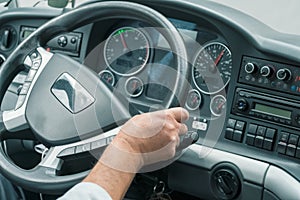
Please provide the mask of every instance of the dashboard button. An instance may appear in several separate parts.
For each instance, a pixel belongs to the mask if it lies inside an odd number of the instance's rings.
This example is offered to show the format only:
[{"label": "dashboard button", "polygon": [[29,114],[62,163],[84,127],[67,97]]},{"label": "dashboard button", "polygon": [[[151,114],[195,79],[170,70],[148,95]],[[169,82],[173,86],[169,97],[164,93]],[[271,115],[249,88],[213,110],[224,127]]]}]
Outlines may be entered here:
[{"label": "dashboard button", "polygon": [[291,134],[289,138],[288,144],[295,145],[296,146],[298,142],[299,136],[292,134]]},{"label": "dashboard button", "polygon": [[255,135],[257,130],[257,125],[253,124],[250,124],[249,126],[248,133]]},{"label": "dashboard button", "polygon": [[291,144],[288,144],[286,151],[286,155],[293,157],[295,156],[296,150],[296,146]]},{"label": "dashboard button", "polygon": [[279,141],[284,143],[288,143],[289,133],[283,132],[281,132],[281,134],[279,138]]},{"label": "dashboard button", "polygon": [[21,95],[26,95],[29,89],[30,85],[30,83],[26,82],[25,82],[22,87],[20,94]]},{"label": "dashboard button", "polygon": [[233,140],[237,142],[241,142],[243,137],[243,132],[239,130],[235,130],[233,134]]},{"label": "dashboard button", "polygon": [[70,147],[68,148],[67,148],[63,150],[59,153],[57,157],[58,157],[58,158],[67,156],[74,155],[75,151],[75,147]]},{"label": "dashboard button", "polygon": [[255,135],[249,134],[247,134],[246,139],[246,144],[253,146],[254,144],[255,139]]},{"label": "dashboard button", "polygon": [[297,147],[296,152],[296,158],[299,158],[300,160],[300,147]]},{"label": "dashboard button", "polygon": [[91,143],[91,148],[92,150],[103,147],[104,146],[107,144],[106,141],[106,139],[101,139],[103,140],[98,140]]},{"label": "dashboard button", "polygon": [[244,131],[245,126],[245,122],[241,121],[237,121],[237,122],[235,126],[236,131],[237,130]]},{"label": "dashboard button", "polygon": [[236,121],[235,119],[229,119],[227,124],[227,128],[232,128],[233,129],[235,127]]},{"label": "dashboard button", "polygon": [[285,154],[286,152],[286,148],[287,144],[283,142],[279,142],[278,145],[277,152],[281,154]]},{"label": "dashboard button", "polygon": [[267,127],[260,126],[259,125],[256,133],[259,137],[260,136],[264,137],[265,136],[266,128]]},{"label": "dashboard button", "polygon": [[26,80],[24,81],[28,82],[32,82],[37,71],[33,69],[30,69],[28,74],[27,75]]},{"label": "dashboard button", "polygon": [[266,134],[265,137],[272,140],[274,139],[276,132],[276,130],[275,129],[267,128]]},{"label": "dashboard button", "polygon": [[259,147],[257,148],[262,148],[263,147],[263,143],[264,139],[262,136],[256,136],[255,139],[254,146]]},{"label": "dashboard button", "polygon": [[263,148],[267,150],[272,151],[273,141],[272,139],[265,138],[263,144]]},{"label": "dashboard button", "polygon": [[226,128],[225,134],[225,138],[231,140],[233,139],[233,134],[234,130],[230,128]]}]

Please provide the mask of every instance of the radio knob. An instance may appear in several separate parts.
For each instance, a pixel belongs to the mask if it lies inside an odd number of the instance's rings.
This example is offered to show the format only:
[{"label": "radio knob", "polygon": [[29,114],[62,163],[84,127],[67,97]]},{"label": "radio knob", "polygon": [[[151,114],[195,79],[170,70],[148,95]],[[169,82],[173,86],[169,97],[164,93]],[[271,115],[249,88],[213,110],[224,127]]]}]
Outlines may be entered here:
[{"label": "radio knob", "polygon": [[284,81],[284,80],[288,80],[290,79],[292,75],[290,70],[286,68],[278,70],[276,75],[277,79]]},{"label": "radio knob", "polygon": [[263,66],[260,70],[260,74],[265,77],[268,77],[272,75],[273,71],[273,69],[271,67],[267,66]]},{"label": "radio knob", "polygon": [[246,72],[246,73],[251,74],[255,73],[256,72],[258,68],[256,64],[250,62],[246,64],[244,68]]},{"label": "radio knob", "polygon": [[239,99],[236,105],[237,109],[241,111],[245,111],[247,109],[248,105],[248,104],[247,100],[243,99]]}]

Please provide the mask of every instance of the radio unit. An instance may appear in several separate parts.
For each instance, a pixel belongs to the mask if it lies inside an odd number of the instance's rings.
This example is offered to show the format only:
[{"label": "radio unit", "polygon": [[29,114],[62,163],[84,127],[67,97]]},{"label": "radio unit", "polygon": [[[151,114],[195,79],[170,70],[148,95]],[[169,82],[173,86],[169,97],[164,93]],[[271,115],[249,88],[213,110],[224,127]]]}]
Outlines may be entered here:
[{"label": "radio unit", "polygon": [[232,108],[232,113],[235,114],[258,119],[274,123],[296,128],[300,129],[300,102],[292,101],[288,101],[276,96],[261,94],[263,93],[255,93],[244,89],[238,88],[235,95],[234,104]]}]

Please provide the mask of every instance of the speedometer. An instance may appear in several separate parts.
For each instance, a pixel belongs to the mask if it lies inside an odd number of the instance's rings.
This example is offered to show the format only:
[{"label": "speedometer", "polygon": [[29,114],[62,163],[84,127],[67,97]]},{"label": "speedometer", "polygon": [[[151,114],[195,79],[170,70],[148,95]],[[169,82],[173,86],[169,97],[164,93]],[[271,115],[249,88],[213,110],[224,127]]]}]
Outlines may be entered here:
[{"label": "speedometer", "polygon": [[109,68],[118,75],[129,76],[133,75],[141,71],[146,64],[149,58],[150,53],[149,50],[149,42],[146,36],[143,32],[136,28],[130,27],[124,27],[114,31],[107,39],[104,48],[104,58]]},{"label": "speedometer", "polygon": [[195,85],[202,93],[207,94],[214,94],[220,91],[226,87],[230,80],[232,68],[232,59],[230,50],[223,44],[218,42],[214,42],[208,44],[201,48],[194,61],[192,73],[193,81]]}]

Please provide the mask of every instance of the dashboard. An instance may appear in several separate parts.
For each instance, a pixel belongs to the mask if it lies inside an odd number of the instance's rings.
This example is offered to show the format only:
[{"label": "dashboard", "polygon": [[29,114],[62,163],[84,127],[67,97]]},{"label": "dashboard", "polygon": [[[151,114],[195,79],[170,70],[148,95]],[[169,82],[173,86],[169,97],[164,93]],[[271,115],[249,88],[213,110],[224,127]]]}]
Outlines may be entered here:
[{"label": "dashboard", "polygon": [[[192,145],[183,155],[167,169],[167,185],[173,190],[178,191],[204,199],[295,199],[299,197],[300,165],[300,105],[300,61],[299,56],[300,48],[299,37],[276,32],[260,22],[242,13],[212,2],[189,0],[191,1],[169,1],[161,5],[155,1],[138,2],[149,6],[164,14],[177,29],[183,38],[187,50],[188,74],[186,78],[185,98],[175,100],[171,105],[184,107],[191,113],[187,124],[190,130],[197,131],[200,137],[196,144]],[[134,19],[104,19],[57,36],[47,42],[44,48],[54,53],[62,53],[89,67],[108,87],[121,93],[141,113],[159,109],[172,90],[175,83],[176,59],[167,41],[157,28],[151,26],[145,22]],[[0,15],[0,65],[16,47],[21,42],[39,27],[53,17],[60,15],[62,11],[46,12],[42,9],[28,8],[13,11],[15,16],[10,15],[10,11],[3,10]],[[28,72],[26,66],[9,87],[8,93],[1,106],[3,110],[14,108],[17,98]],[[281,183],[281,179],[288,180],[286,184]],[[32,17],[31,12],[36,13]]]}]

